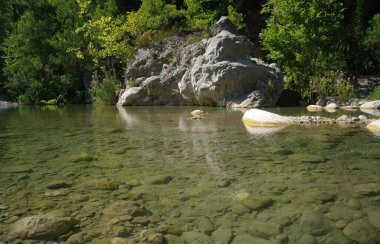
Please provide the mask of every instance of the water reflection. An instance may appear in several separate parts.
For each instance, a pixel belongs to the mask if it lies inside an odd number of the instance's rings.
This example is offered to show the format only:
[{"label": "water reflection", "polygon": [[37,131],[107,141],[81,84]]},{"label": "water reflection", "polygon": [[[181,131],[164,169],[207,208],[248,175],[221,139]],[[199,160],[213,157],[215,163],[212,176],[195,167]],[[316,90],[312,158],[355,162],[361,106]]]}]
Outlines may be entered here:
[{"label": "water reflection", "polygon": [[[220,140],[223,140],[220,137],[219,130],[215,121],[205,118],[206,119],[195,120],[190,118],[190,112],[176,113],[177,119],[177,127],[171,127],[169,132],[168,129],[168,123],[173,123],[172,119],[168,121],[164,119],[168,117],[164,114],[155,113],[154,109],[148,111],[149,115],[145,114],[143,115],[136,110],[119,106],[118,107],[120,118],[127,128],[134,127],[144,127],[144,132],[155,138],[162,138],[162,143],[166,144],[171,148],[173,144],[177,144],[174,146],[180,148],[179,152],[182,158],[187,159],[193,157],[199,157],[205,160],[211,172],[216,175],[225,175],[225,173],[218,165],[218,156],[216,152],[215,147]],[[135,140],[140,141],[141,144],[147,147],[149,143],[146,143],[146,139],[147,135],[136,135]],[[140,152],[144,158],[154,158],[159,155],[153,155],[151,150],[144,150]],[[170,141],[174,138],[167,135],[172,133],[176,133],[175,139],[183,139],[182,143],[174,143]],[[174,163],[178,161],[178,158],[167,155],[166,160]],[[185,141],[189,141],[191,146],[188,145]],[[161,153],[159,156],[163,156]]]},{"label": "water reflection", "polygon": [[368,114],[380,117],[380,110],[378,109],[372,109],[364,108],[360,108],[361,111]]},{"label": "water reflection", "polygon": [[289,126],[270,127],[254,127],[246,125],[244,125],[248,133],[249,133],[256,136],[266,136],[280,131]]}]

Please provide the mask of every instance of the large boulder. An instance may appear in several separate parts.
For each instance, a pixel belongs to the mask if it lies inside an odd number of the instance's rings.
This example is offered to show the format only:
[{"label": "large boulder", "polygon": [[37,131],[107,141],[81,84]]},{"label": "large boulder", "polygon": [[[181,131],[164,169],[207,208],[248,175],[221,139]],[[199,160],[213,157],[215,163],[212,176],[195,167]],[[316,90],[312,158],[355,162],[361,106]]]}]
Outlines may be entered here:
[{"label": "large boulder", "polygon": [[376,101],[372,101],[366,102],[359,107],[362,109],[379,109],[380,107],[380,100],[374,100]]},{"label": "large boulder", "polygon": [[139,50],[133,61],[129,64],[125,74],[126,80],[126,88],[119,98],[118,104],[123,105],[200,105],[223,106],[248,107],[274,106],[283,88],[283,80],[281,72],[274,64],[268,65],[257,59],[251,59],[254,49],[253,45],[246,37],[237,35],[226,18],[222,18],[214,28],[215,36],[188,45],[189,40],[184,37],[174,37],[163,46],[158,46]]}]

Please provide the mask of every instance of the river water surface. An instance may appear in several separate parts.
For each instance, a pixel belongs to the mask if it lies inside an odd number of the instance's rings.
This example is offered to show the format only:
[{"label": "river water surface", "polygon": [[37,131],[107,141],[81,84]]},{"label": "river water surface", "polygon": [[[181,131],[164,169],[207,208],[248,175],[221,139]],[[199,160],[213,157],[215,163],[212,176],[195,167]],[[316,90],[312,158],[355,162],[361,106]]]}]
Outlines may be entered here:
[{"label": "river water surface", "polygon": [[[45,107],[24,107],[0,110],[0,241],[11,243],[18,238],[10,230],[16,221],[28,216],[43,215],[73,217],[78,223],[67,233],[58,237],[52,237],[51,241],[75,243],[150,243],[375,243],[380,243],[380,137],[370,133],[365,127],[331,125],[309,126],[293,125],[271,133],[246,129],[241,120],[244,113],[223,108],[202,108],[207,114],[202,120],[189,119],[193,107],[109,107],[74,106],[65,108]],[[269,109],[279,114],[296,116],[309,114],[304,108],[290,109]],[[123,212],[128,203],[133,203],[145,210],[140,214],[130,215]],[[360,115],[356,112],[341,112],[333,114],[317,114],[336,118],[343,114]]]}]

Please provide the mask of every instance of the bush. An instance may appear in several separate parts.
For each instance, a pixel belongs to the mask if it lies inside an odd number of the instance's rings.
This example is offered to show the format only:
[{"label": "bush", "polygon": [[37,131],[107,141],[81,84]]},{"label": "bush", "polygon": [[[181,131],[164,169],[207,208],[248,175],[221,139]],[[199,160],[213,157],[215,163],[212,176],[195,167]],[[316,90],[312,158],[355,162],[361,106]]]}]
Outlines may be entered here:
[{"label": "bush", "polygon": [[380,100],[380,85],[376,86],[374,90],[372,92],[369,97],[373,99]]},{"label": "bush", "polygon": [[117,100],[117,97],[122,87],[119,81],[117,80],[115,75],[107,71],[103,68],[100,69],[102,74],[98,74],[96,70],[93,75],[93,79],[91,83],[90,91],[91,95],[97,104],[98,103],[109,105],[114,104],[115,104]]}]

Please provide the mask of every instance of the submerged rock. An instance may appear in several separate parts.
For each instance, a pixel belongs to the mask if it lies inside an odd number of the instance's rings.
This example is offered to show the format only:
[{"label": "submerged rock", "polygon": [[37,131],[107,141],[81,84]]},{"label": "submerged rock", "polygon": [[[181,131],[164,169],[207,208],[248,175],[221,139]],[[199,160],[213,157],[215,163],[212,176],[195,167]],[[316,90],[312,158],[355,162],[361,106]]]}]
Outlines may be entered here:
[{"label": "submerged rock", "polygon": [[371,131],[375,132],[380,133],[380,120],[375,120],[377,121],[374,121],[367,125],[367,128]]},{"label": "submerged rock", "polygon": [[376,229],[366,222],[362,220],[357,220],[349,224],[344,228],[343,233],[352,240],[356,241],[359,243],[377,243],[380,239],[380,234]]},{"label": "submerged rock", "polygon": [[242,215],[249,212],[261,209],[267,207],[271,205],[273,201],[271,198],[267,197],[258,197],[254,196],[247,192],[242,192],[237,194],[232,198],[231,202],[231,206],[232,210],[235,214]]},{"label": "submerged rock", "polygon": [[299,221],[299,226],[302,231],[307,234],[312,234],[310,235],[318,236],[323,235],[329,232],[332,226],[332,224],[322,215],[318,213],[310,212],[311,213],[305,212],[307,213],[303,213]]},{"label": "submerged rock", "polygon": [[21,239],[31,239],[40,240],[51,239],[55,239],[69,232],[74,226],[77,222],[71,218],[56,217],[48,216],[32,216],[23,218],[19,220],[13,224],[10,231],[10,235],[14,236]]},{"label": "submerged rock", "polygon": [[118,217],[121,216],[128,215],[134,217],[140,216],[149,215],[149,211],[148,211],[137,203],[130,201],[119,201],[112,204],[103,210],[103,215],[108,218]]}]

